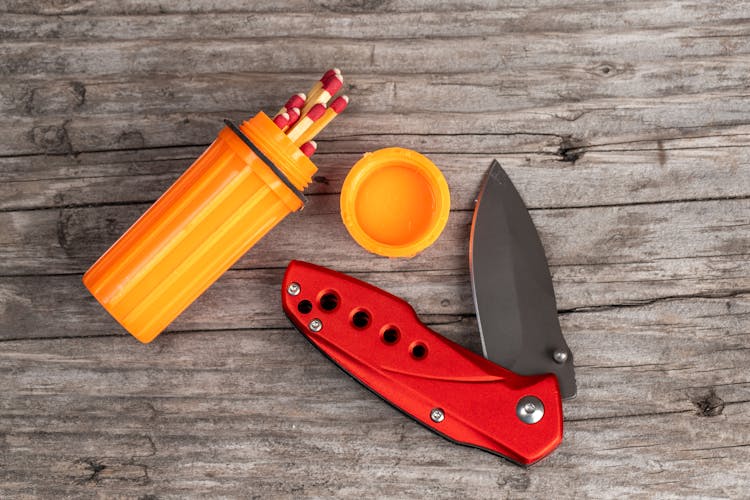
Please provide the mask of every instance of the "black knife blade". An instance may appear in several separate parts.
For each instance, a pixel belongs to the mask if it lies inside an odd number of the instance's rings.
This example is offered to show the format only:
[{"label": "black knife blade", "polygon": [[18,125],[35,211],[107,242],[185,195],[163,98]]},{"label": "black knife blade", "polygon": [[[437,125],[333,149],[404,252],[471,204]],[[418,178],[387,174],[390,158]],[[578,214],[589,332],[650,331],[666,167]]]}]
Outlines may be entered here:
[{"label": "black knife blade", "polygon": [[558,319],[554,291],[545,253],[538,234],[524,202],[498,161],[493,161],[478,196],[472,223],[470,243],[470,265],[472,289],[484,354],[486,358],[506,368],[523,375],[554,373],[557,377],[563,398],[573,398],[577,392],[572,355],[562,335]]}]

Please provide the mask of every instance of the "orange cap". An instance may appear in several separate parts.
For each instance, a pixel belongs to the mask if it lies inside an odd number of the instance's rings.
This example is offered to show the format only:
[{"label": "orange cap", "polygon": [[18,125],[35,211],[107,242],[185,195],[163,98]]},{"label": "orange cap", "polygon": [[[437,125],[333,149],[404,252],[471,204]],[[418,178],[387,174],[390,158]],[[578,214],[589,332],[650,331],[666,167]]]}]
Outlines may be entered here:
[{"label": "orange cap", "polygon": [[371,253],[391,257],[412,257],[429,246],[439,237],[447,222],[450,206],[450,197],[447,182],[439,169],[426,157],[412,150],[394,147],[367,153],[353,166],[343,185],[340,203],[342,219],[347,229],[356,242]]}]

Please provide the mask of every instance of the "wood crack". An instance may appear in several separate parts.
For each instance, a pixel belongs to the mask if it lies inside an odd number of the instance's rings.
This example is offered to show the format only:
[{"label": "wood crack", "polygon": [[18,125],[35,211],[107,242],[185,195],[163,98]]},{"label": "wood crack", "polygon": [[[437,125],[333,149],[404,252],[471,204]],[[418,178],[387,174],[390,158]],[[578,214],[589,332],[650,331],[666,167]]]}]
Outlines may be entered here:
[{"label": "wood crack", "polygon": [[750,288],[746,289],[741,289],[724,292],[686,294],[660,297],[651,299],[637,300],[630,302],[592,306],[585,306],[566,309],[558,309],[558,315],[564,315],[578,313],[600,312],[622,308],[635,308],[647,306],[662,302],[690,299],[722,299],[739,297],[750,294]]},{"label": "wood crack", "polygon": [[[538,206],[529,206],[526,208],[530,211],[579,210],[605,208],[662,205],[685,203],[694,203],[721,201],[737,201],[750,199],[750,195],[735,195],[737,196],[699,197],[663,200],[624,202],[615,202],[608,204],[569,205],[542,207]],[[119,201],[57,205],[49,205],[34,207],[6,207],[0,208],[0,213],[19,212],[28,212],[50,210],[92,208],[119,206],[130,206],[152,204],[157,200],[151,198],[142,200]],[[330,196],[341,196],[339,191],[319,193],[308,193],[305,195],[311,198]],[[474,212],[474,208],[451,208],[451,213]]]}]

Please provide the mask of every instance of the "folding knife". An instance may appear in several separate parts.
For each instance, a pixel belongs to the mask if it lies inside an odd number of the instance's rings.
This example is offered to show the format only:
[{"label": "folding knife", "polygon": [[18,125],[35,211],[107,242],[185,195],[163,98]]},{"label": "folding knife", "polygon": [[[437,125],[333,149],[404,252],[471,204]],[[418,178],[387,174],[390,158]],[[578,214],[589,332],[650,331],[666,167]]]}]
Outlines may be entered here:
[{"label": "folding knife", "polygon": [[[539,309],[527,294],[549,294],[552,289],[544,253],[533,225],[518,194],[501,168],[495,163],[491,168],[477,203],[472,231],[471,254],[472,282],[485,352],[488,360],[439,335],[420,322],[411,306],[401,299],[373,286],[341,273],[300,261],[292,261],[287,268],[282,285],[282,303],[284,311],[298,330],[319,350],[352,377],[389,403],[429,429],[453,441],[489,451],[522,465],[530,465],[552,452],[562,440],[563,423],[561,386],[575,392],[571,355],[561,335],[555,309],[550,312],[548,295],[538,298]],[[513,259],[519,259],[518,265],[536,284],[520,283],[513,269]],[[514,356],[506,356],[499,347],[505,338]],[[538,316],[554,314],[554,320],[534,318],[535,309]],[[532,265],[543,265],[543,272],[527,268]],[[526,252],[515,253],[526,244],[533,245]],[[485,286],[494,286],[485,301]],[[515,311],[513,307],[530,307],[530,311]],[[519,202],[527,218],[518,215]],[[493,231],[500,231],[499,240],[491,237]],[[521,241],[502,244],[502,239]],[[497,300],[507,300],[510,304],[497,304]],[[493,308],[507,315],[493,313]],[[497,196],[507,198],[498,203]],[[546,273],[548,283],[541,282]]]}]

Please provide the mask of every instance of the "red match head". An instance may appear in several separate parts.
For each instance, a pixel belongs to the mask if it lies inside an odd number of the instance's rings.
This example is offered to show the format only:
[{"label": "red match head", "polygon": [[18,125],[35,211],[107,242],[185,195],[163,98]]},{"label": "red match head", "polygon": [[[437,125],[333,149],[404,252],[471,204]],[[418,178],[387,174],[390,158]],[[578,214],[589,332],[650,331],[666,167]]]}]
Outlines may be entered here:
[{"label": "red match head", "polygon": [[349,100],[348,96],[339,96],[331,103],[330,108],[334,110],[338,114],[340,113],[347,107]]},{"label": "red match head", "polygon": [[313,121],[315,121],[322,117],[326,110],[326,106],[322,103],[318,103],[311,108],[307,114],[306,117],[310,118]]}]

